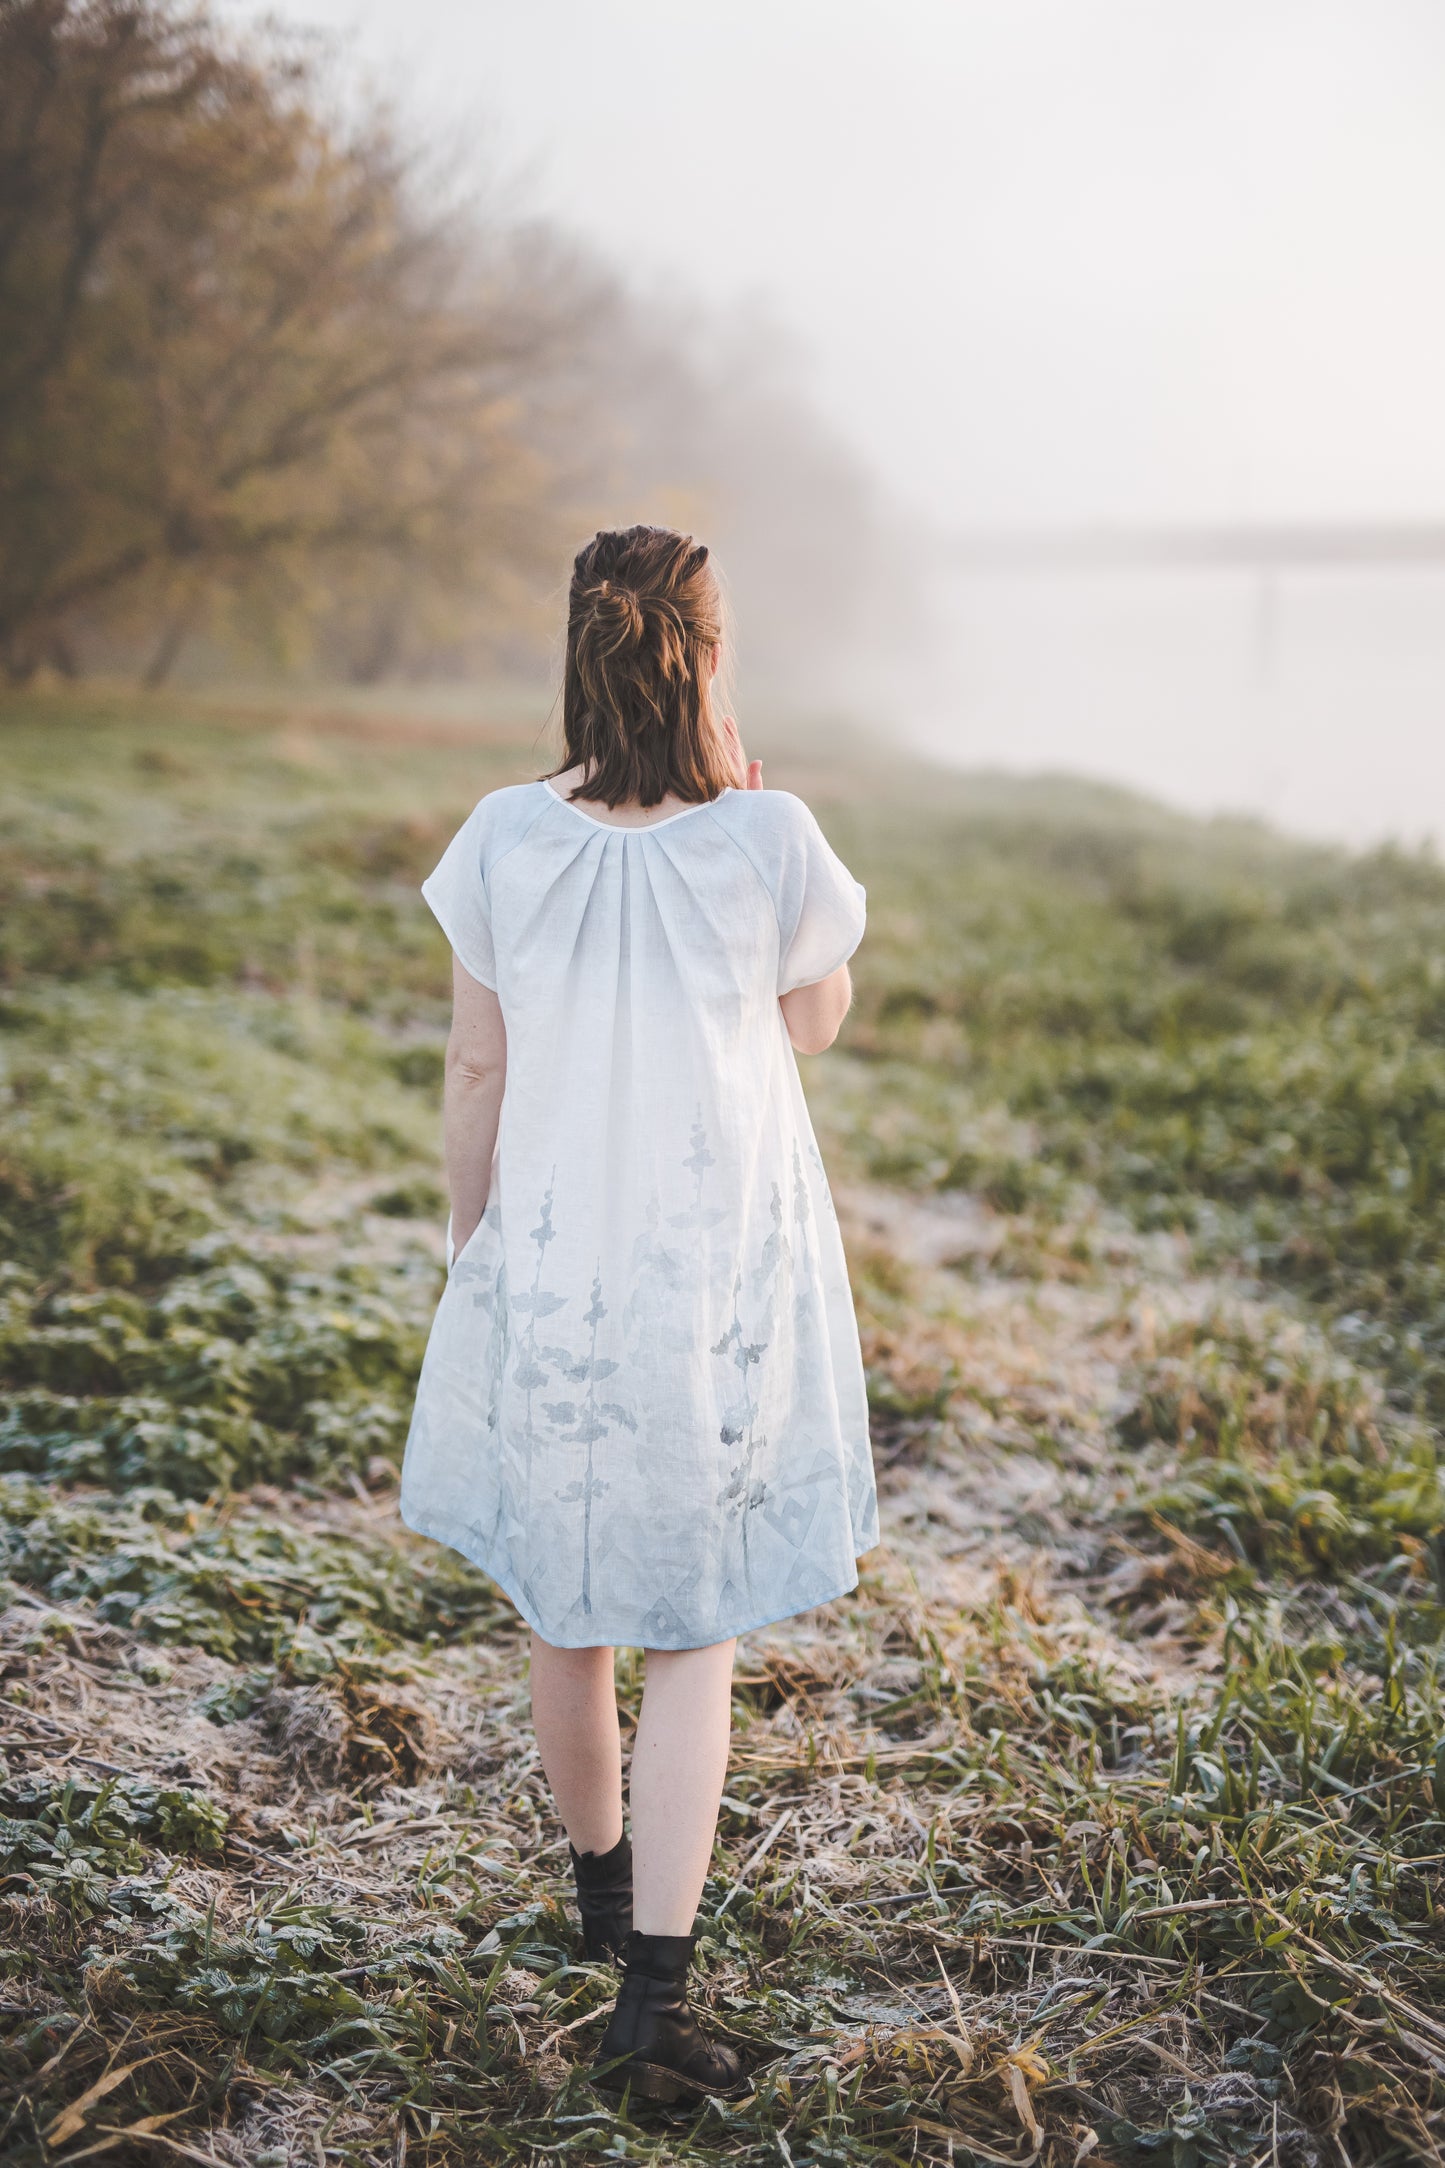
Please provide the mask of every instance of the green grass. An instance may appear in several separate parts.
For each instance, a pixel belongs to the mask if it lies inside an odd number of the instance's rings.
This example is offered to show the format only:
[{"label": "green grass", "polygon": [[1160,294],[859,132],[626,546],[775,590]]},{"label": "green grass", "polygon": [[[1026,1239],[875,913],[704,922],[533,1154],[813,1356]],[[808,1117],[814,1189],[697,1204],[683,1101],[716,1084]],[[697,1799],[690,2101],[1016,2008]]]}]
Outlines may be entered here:
[{"label": "green grass", "polygon": [[1437,1422],[1445,1410],[1445,873],[1432,858],[1383,851],[1363,859],[1287,845],[1252,829],[1160,822],[1151,832],[1130,809],[1082,805],[1078,814],[973,811],[965,798],[954,818],[840,817],[836,829],[877,897],[852,1048],[869,1069],[839,1093],[858,1153],[883,1179],[980,1189],[1003,1209],[1067,1216],[1081,1185],[1143,1226],[1186,1230],[1200,1254],[1267,1274],[1328,1309],[1404,1397]]},{"label": "green grass", "polygon": [[[0,1823],[0,2151],[23,2166],[80,2156],[356,2163],[647,2159],[821,2168],[868,2161],[1403,2163],[1437,2156],[1445,2129],[1445,1493],[1438,1442],[1445,1397],[1445,875],[1430,859],[1308,850],[1242,825],[1188,823],[1106,789],[888,773],[781,744],[775,778],[810,792],[871,899],[845,1051],[806,1068],[830,1166],[958,1237],[935,1271],[877,1241],[853,1245],[890,1539],[854,1598],[748,1646],[738,1666],[736,1750],[702,1922],[703,1994],[763,2066],[755,2101],[670,2122],[600,2105],[584,2075],[609,1976],[580,1963],[560,1891],[563,1856],[525,1725],[523,1643],[507,1606],[473,1569],[398,1530],[393,1477],[440,1270],[437,1105],[449,965],[415,887],[481,789],[537,770],[531,727],[38,697],[0,709],[8,804],[0,828],[0,1692],[6,1712]],[[634,1719],[640,1669],[623,1656],[618,1696]]]}]

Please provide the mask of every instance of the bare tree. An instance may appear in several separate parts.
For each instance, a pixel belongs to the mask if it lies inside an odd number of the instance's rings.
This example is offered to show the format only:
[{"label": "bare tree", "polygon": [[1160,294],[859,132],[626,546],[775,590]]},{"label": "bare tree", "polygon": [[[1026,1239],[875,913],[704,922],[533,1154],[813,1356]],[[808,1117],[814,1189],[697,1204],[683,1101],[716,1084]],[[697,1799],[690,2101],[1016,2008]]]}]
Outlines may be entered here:
[{"label": "bare tree", "polygon": [[330,112],[315,67],[279,34],[236,36],[177,0],[0,0],[0,670],[21,681],[43,662],[68,671],[102,638],[160,682],[197,629],[365,681],[401,674],[473,672],[501,647],[539,646],[571,548],[595,525],[648,517],[695,528],[716,542],[732,574],[760,676],[841,675],[884,586],[885,541],[870,483],[779,366],[777,332],[755,323],[730,351],[694,309],[638,301],[614,274],[543,226],[520,224],[429,180],[380,115],[343,123]]},{"label": "bare tree", "polygon": [[406,159],[379,120],[344,134],[317,112],[308,71],[282,49],[231,49],[204,18],[138,0],[0,0],[0,653],[12,675],[25,675],[82,613],[113,605],[159,624],[150,674],[163,675],[191,623],[221,598],[252,619],[303,617],[332,577],[344,585],[368,559],[425,573],[444,591],[460,592],[503,555],[527,554],[548,521],[548,488],[526,428],[530,385],[576,332],[568,297],[519,255],[518,240],[468,218],[427,216],[410,184]]}]

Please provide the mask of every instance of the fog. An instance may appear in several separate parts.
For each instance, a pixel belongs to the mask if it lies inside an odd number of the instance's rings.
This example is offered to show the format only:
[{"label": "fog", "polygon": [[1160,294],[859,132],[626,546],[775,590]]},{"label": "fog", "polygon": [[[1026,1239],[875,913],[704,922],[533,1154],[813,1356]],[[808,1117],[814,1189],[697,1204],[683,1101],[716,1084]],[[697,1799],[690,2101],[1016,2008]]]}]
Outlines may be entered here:
[{"label": "fog", "polygon": [[[967,764],[1070,769],[1117,778],[1191,806],[1251,809],[1301,828],[1357,838],[1445,830],[1445,575],[1387,566],[1257,576],[1253,570],[966,574],[948,561],[953,530],[1445,520],[1445,287],[1437,273],[1445,194],[1445,14],[1425,0],[1277,1],[965,0],[736,0],[730,9],[681,9],[664,1],[290,0],[281,15],[343,33],[372,79],[439,141],[475,148],[527,198],[612,256],[639,286],[700,294],[722,324],[788,342],[819,406],[868,462],[917,546],[925,628],[859,679],[858,704],[878,726]],[[236,16],[277,12],[231,0]]]}]

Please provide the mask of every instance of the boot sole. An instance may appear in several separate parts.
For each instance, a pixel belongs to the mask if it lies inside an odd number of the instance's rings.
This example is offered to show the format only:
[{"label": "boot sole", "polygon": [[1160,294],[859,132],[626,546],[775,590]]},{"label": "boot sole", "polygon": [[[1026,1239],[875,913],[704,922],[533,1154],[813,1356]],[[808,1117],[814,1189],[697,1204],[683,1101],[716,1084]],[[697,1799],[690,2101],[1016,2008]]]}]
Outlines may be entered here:
[{"label": "boot sole", "polygon": [[744,2078],[731,2088],[713,2087],[698,2083],[667,2067],[644,2061],[632,2061],[592,2076],[591,2083],[600,2090],[619,2095],[630,2089],[634,2095],[665,2105],[716,2098],[734,2101],[747,2097],[755,2090],[750,2080]]}]

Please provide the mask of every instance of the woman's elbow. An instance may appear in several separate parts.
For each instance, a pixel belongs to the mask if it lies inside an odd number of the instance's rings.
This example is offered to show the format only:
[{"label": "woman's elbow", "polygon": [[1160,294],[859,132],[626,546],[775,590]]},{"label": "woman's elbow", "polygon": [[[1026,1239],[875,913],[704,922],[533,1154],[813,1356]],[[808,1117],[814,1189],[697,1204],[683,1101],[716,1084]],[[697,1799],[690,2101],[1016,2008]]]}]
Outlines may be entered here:
[{"label": "woman's elbow", "polygon": [[852,994],[851,977],[846,964],[822,981],[792,990],[781,997],[781,1006],[789,1038],[796,1052],[810,1055],[821,1053],[834,1043],[851,1004]]},{"label": "woman's elbow", "polygon": [[444,1074],[446,1092],[469,1096],[499,1091],[504,1086],[506,1069],[505,1055],[482,1054],[448,1046]]},{"label": "woman's elbow", "polygon": [[804,1055],[819,1055],[832,1046],[838,1035],[842,1020],[841,1016],[829,1027],[812,1018],[805,1024],[788,1024],[789,1039],[795,1051]]}]

